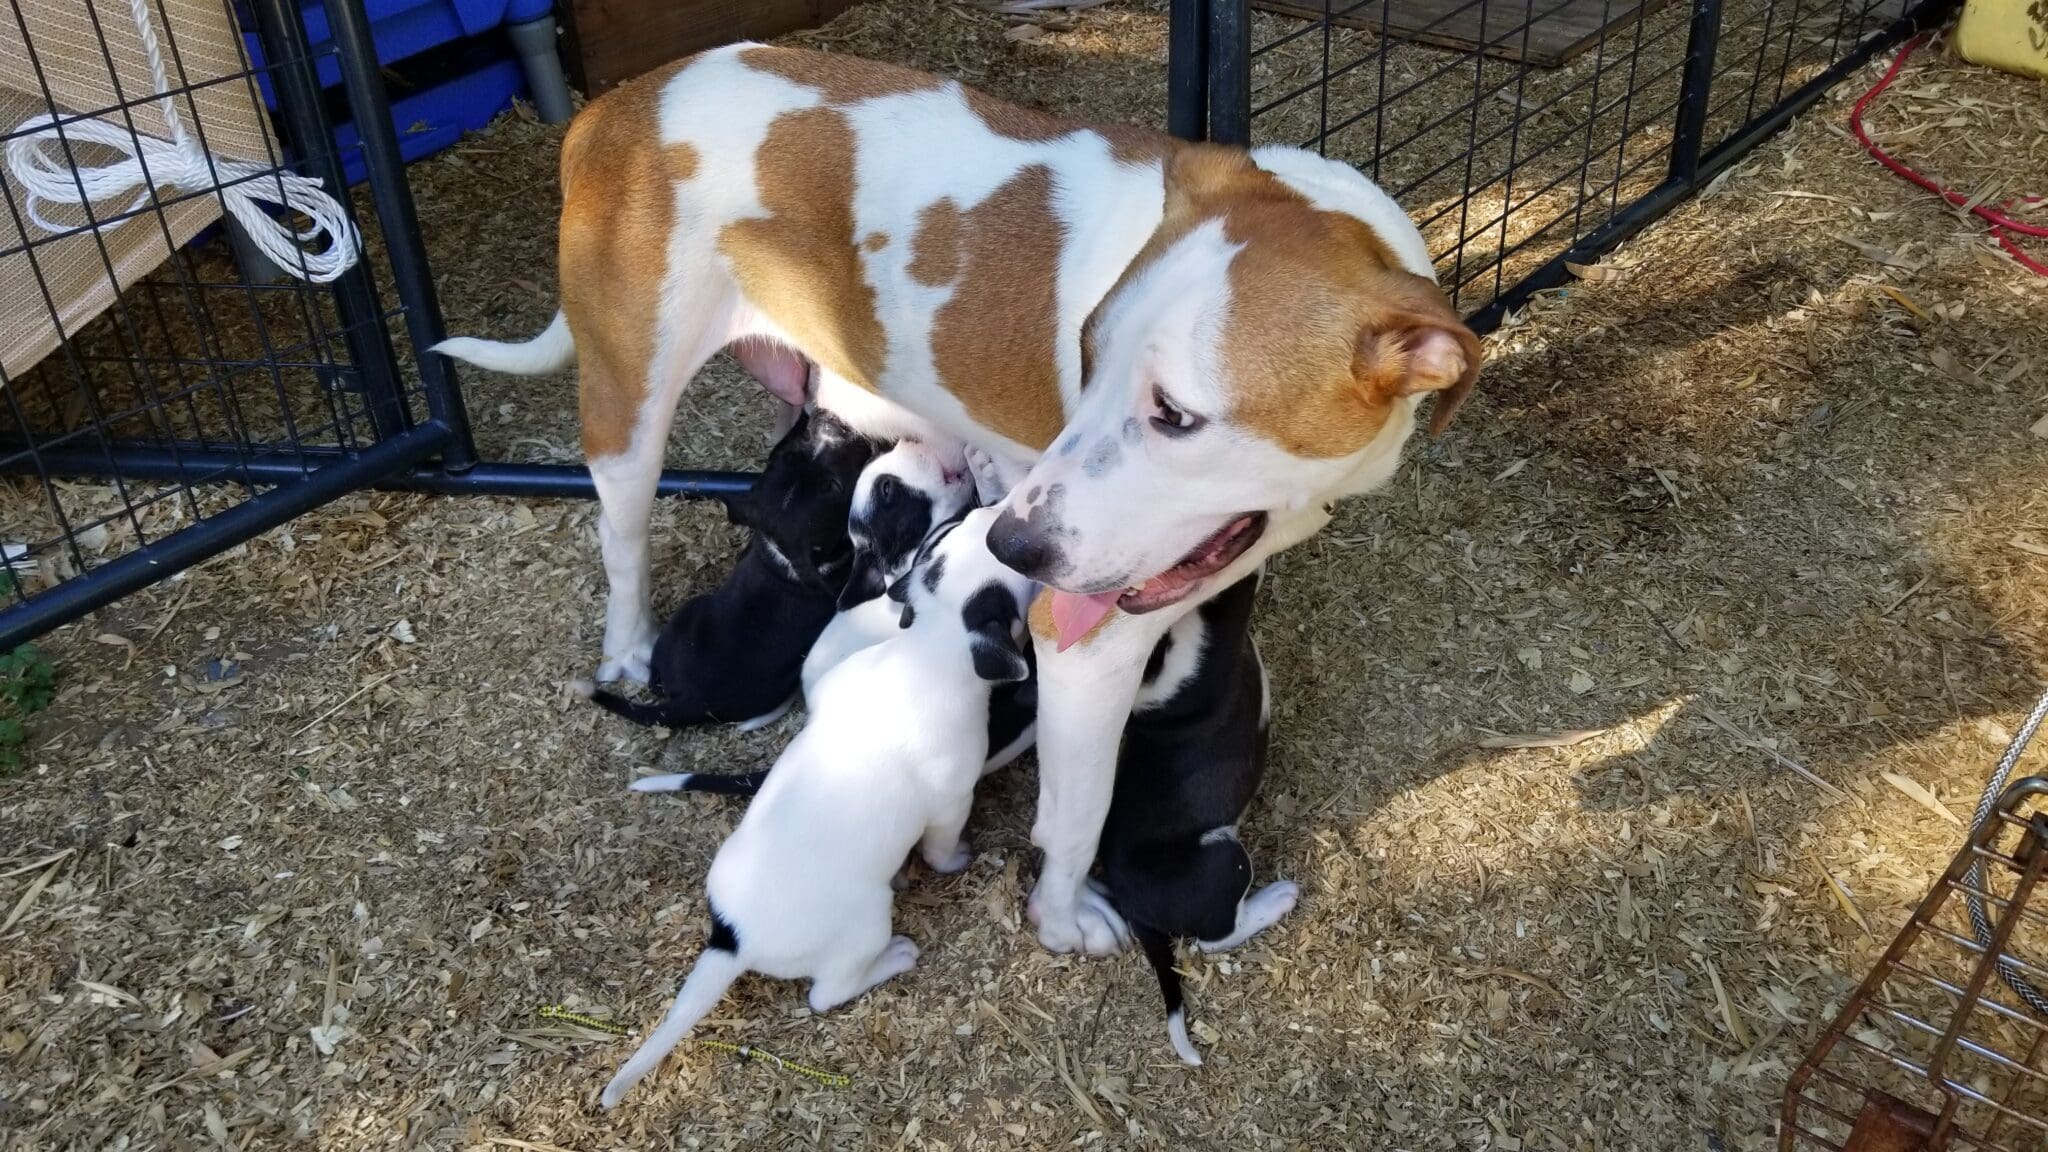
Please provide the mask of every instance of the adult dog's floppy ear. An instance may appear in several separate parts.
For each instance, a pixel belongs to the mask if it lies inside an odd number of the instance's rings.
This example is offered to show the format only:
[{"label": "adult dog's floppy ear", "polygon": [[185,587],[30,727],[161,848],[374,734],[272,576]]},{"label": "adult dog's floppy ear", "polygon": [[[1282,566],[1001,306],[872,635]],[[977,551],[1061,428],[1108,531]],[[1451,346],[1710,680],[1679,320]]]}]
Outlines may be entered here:
[{"label": "adult dog's floppy ear", "polygon": [[1432,436],[1441,434],[1476,382],[1482,357],[1481,343],[1451,308],[1439,289],[1421,277],[1400,273],[1405,282],[1396,294],[1398,302],[1368,322],[1361,330],[1354,351],[1352,370],[1355,381],[1366,394],[1378,400],[1436,392],[1429,427]]},{"label": "adult dog's floppy ear", "polygon": [[837,608],[843,611],[881,595],[887,591],[884,573],[879,558],[864,549],[856,549],[846,582],[837,600]]}]

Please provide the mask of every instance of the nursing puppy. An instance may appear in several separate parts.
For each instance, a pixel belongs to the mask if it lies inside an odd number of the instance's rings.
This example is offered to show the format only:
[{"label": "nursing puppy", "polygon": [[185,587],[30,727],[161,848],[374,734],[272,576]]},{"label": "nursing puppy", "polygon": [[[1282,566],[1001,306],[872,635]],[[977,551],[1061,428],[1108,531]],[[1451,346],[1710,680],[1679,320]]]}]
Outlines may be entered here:
[{"label": "nursing puppy", "polygon": [[731,521],[751,530],[750,539],[731,573],[716,591],[690,599],[674,615],[656,641],[650,666],[651,702],[638,702],[582,683],[593,702],[636,723],[671,727],[733,721],[750,730],[778,719],[796,699],[803,660],[835,614],[837,598],[854,559],[846,522],[858,479],[876,452],[876,443],[852,431],[827,411],[803,413],[775,446],[758,481],[749,491],[726,501]]},{"label": "nursing puppy", "polygon": [[[838,613],[804,662],[802,680],[805,699],[813,699],[818,683],[853,654],[885,641],[901,630],[907,583],[903,575],[895,574],[885,592]],[[985,775],[1005,767],[1033,745],[1037,703],[1034,650],[1027,644],[1022,650],[1028,672],[1024,680],[996,684],[990,694]],[[630,789],[639,792],[692,792],[749,797],[758,793],[770,770],[743,773],[679,773],[652,775],[632,782]],[[957,517],[938,524],[923,542],[926,548],[944,537],[956,523]],[[904,574],[926,553],[916,548],[901,564]],[[870,466],[870,470],[883,465],[887,454]],[[896,573],[893,562],[887,570]]]},{"label": "nursing puppy", "polygon": [[838,604],[842,610],[882,595],[889,585],[908,570],[933,527],[959,518],[976,504],[975,482],[959,447],[906,439],[875,458],[860,474],[852,497],[846,527],[854,552],[853,564]]},{"label": "nursing puppy", "polygon": [[1024,678],[1022,612],[1032,586],[989,556],[984,541],[990,512],[976,512],[940,541],[908,580],[899,635],[853,655],[817,685],[809,722],[782,754],[761,791],[711,865],[706,885],[712,923],[708,942],[667,1015],[606,1087],[600,1101],[608,1109],[660,1063],[744,971],[811,981],[809,1004],[824,1012],[911,968],[918,948],[891,930],[893,879],[913,849],[941,873],[961,870],[972,858],[960,839],[985,757],[989,686]]},{"label": "nursing puppy", "polygon": [[1238,582],[1178,622],[1154,651],[1125,736],[1100,850],[1100,881],[1157,974],[1168,1014],[1168,1031],[1177,1054],[1190,1066],[1203,1063],[1188,1036],[1173,941],[1191,937],[1204,952],[1233,948],[1286,915],[1298,898],[1297,885],[1282,881],[1252,893],[1253,865],[1237,834],[1237,824],[1257,789],[1267,759],[1269,706],[1264,668],[1246,630],[1260,577],[1256,573]]},{"label": "nursing puppy", "polygon": [[874,459],[858,477],[846,528],[855,553],[851,571],[838,602],[839,611],[812,647],[803,664],[802,686],[807,696],[814,681],[849,655],[891,635],[899,628],[900,602],[884,599],[884,592],[910,569],[934,527],[955,521],[975,505],[975,487],[959,451],[906,439]]}]

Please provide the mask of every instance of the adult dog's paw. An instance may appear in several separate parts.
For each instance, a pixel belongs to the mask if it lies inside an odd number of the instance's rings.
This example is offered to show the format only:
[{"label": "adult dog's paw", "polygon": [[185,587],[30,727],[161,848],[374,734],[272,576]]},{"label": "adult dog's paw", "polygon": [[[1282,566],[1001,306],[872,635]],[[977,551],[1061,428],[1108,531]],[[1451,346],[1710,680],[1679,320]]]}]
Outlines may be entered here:
[{"label": "adult dog's paw", "polygon": [[619,656],[607,656],[600,663],[595,678],[598,683],[628,682],[643,685],[648,682],[650,674],[651,648],[650,644],[637,647]]},{"label": "adult dog's paw", "polygon": [[1104,895],[1084,884],[1079,892],[1057,904],[1045,898],[1043,891],[1035,891],[1027,906],[1027,913],[1035,926],[1042,946],[1056,953],[1084,952],[1096,955],[1112,955],[1127,950],[1130,940],[1127,925]]}]

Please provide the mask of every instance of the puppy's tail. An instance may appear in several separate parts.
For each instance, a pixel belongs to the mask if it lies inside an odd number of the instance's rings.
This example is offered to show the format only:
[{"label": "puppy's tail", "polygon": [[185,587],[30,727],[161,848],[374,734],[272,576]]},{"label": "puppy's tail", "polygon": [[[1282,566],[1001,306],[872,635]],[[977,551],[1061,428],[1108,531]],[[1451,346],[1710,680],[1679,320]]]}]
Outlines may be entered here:
[{"label": "puppy's tail", "polygon": [[1176,967],[1176,957],[1171,939],[1164,933],[1150,926],[1133,922],[1129,926],[1156,974],[1167,1010],[1167,1026],[1172,1045],[1182,1061],[1190,1066],[1199,1066],[1204,1062],[1189,1038],[1185,1016],[1181,979]]},{"label": "puppy's tail", "polygon": [[668,1014],[606,1086],[600,1098],[601,1107],[610,1109],[643,1078],[656,1069],[687,1033],[717,1005],[731,985],[745,970],[735,951],[713,946],[704,951],[681,987]]},{"label": "puppy's tail", "polygon": [[[612,713],[642,726],[657,727],[675,727],[668,715],[664,702],[644,702],[632,700],[611,691],[590,686],[584,693],[589,700]],[[579,692],[584,690],[584,685],[578,685]]]},{"label": "puppy's tail", "polygon": [[573,337],[564,312],[558,310],[552,322],[542,333],[525,342],[503,342],[461,337],[447,339],[433,346],[430,350],[491,371],[517,375],[539,375],[565,370],[573,360],[575,348]]},{"label": "puppy's tail", "polygon": [[740,774],[702,773],[679,773],[650,776],[634,781],[628,789],[638,792],[666,792],[693,791],[712,794],[751,797],[759,792],[768,774],[766,770]]}]

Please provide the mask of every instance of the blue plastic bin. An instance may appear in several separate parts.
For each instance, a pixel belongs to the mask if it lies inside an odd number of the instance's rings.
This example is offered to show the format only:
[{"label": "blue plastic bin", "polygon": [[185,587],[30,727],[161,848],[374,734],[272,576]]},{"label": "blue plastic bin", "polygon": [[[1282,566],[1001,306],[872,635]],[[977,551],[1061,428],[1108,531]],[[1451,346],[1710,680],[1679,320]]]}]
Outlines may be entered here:
[{"label": "blue plastic bin", "polygon": [[[480,129],[528,89],[525,72],[510,43],[500,40],[501,55],[480,68],[392,102],[392,115],[403,158],[410,163],[450,146],[465,132]],[[548,18],[553,10],[552,0],[364,0],[379,63],[389,65],[439,47],[492,32],[504,26]],[[303,20],[322,89],[341,85],[339,63],[327,49],[332,37],[324,5],[315,0],[303,4]],[[341,124],[336,133],[347,178],[353,185],[367,176],[353,124]],[[249,57],[260,69],[266,59],[253,15],[243,0],[235,0]],[[268,72],[259,72],[258,83],[266,106],[277,108]]]}]

